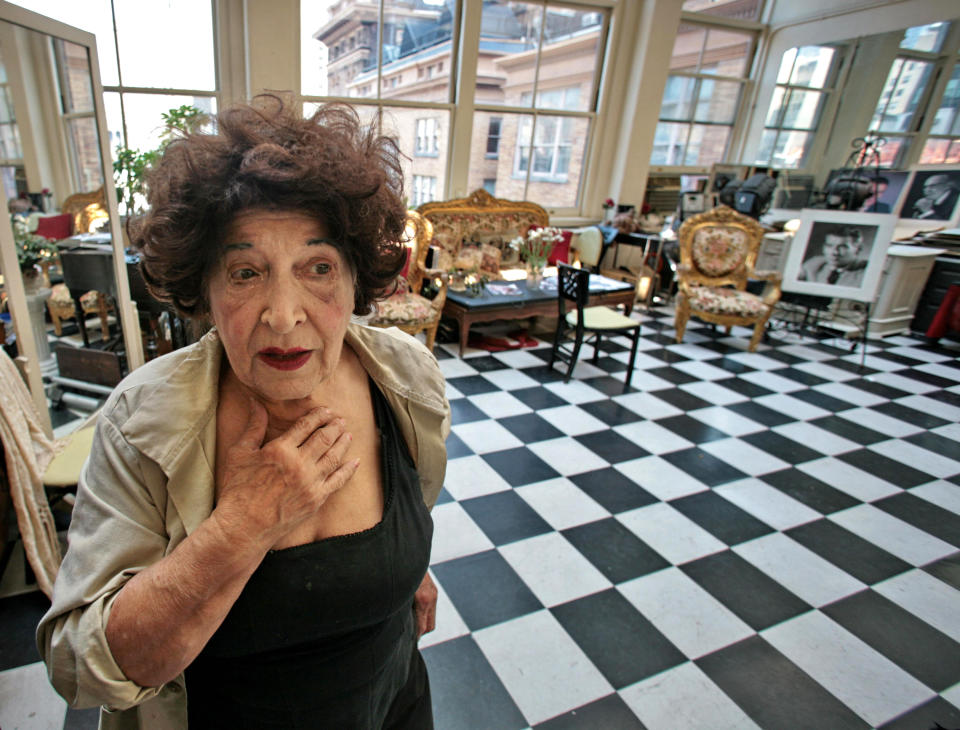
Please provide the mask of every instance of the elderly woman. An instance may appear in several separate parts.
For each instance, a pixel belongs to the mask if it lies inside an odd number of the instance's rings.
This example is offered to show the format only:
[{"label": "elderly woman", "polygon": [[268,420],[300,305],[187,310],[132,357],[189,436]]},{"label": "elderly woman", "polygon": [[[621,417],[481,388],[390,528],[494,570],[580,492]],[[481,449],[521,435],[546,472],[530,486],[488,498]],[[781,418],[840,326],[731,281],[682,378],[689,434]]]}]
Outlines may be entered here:
[{"label": "elderly woman", "polygon": [[216,134],[191,134],[169,145],[149,179],[150,212],[131,232],[143,255],[143,273],[154,292],[184,314],[215,326],[196,344],[148,363],[124,380],[107,401],[78,491],[67,552],[37,637],[54,687],[74,706],[102,705],[101,727],[193,728],[431,728],[429,681],[415,642],[432,625],[436,591],[427,574],[432,528],[429,511],[443,483],[449,410],[437,361],[417,340],[396,331],[369,328],[350,322],[391,286],[402,264],[405,217],[396,143],[362,127],[352,109],[328,105],[304,120],[271,98],[257,107],[239,107],[220,114]]}]

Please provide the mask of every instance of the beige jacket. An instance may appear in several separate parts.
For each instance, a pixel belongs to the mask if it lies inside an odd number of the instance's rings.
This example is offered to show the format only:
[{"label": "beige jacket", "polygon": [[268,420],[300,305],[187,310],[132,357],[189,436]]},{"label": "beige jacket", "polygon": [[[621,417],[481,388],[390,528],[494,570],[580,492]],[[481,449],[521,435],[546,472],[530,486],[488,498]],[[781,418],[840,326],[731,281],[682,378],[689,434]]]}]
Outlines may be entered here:
[{"label": "beige jacket", "polygon": [[[142,687],[127,679],[113,658],[104,633],[113,601],[128,578],[167,555],[212,512],[214,497],[214,467],[218,381],[223,350],[215,331],[196,344],[153,361],[132,373],[117,386],[101,413],[91,453],[82,475],[69,534],[69,547],[56,580],[51,607],[39,625],[37,639],[52,684],[70,705],[81,707],[102,705],[100,728],[185,728],[187,724],[183,674],[160,688]],[[387,330],[349,325],[346,340],[389,401],[420,475],[424,499],[431,508],[442,486],[446,464],[445,439],[449,431],[449,411],[442,374],[434,357],[419,342],[395,329]]]}]

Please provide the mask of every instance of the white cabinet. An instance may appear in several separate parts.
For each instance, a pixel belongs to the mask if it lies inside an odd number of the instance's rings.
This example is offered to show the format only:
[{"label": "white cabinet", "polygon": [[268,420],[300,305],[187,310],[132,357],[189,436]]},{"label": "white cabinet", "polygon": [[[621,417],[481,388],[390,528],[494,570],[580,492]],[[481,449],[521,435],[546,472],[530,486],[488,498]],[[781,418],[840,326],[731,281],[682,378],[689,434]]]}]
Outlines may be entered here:
[{"label": "white cabinet", "polygon": [[780,232],[764,234],[755,265],[755,271],[772,271],[782,273],[786,261],[787,253],[792,238],[791,234]]},{"label": "white cabinet", "polygon": [[879,337],[900,333],[908,332],[921,294],[928,279],[936,258],[944,250],[894,244],[888,248],[877,296],[871,309],[869,324],[869,335]]}]

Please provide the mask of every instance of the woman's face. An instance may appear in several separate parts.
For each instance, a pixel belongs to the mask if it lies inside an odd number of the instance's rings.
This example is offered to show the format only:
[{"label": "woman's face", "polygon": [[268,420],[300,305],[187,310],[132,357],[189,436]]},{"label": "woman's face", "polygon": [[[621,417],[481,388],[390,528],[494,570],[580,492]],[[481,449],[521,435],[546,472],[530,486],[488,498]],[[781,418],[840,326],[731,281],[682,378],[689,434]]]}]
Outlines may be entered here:
[{"label": "woman's face", "polygon": [[217,328],[234,375],[264,403],[306,398],[330,377],[338,363],[354,300],[353,274],[339,250],[328,241],[326,226],[314,217],[297,212],[254,209],[238,215],[226,231],[222,258],[207,282],[211,316]]}]

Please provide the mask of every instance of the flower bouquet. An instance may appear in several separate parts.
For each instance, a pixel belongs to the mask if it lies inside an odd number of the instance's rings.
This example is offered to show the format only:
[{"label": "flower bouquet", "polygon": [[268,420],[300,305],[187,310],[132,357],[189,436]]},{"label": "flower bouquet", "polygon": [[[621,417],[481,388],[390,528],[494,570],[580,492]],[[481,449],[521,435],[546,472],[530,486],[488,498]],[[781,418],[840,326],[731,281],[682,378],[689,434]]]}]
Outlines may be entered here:
[{"label": "flower bouquet", "polygon": [[546,228],[529,229],[524,237],[517,237],[511,242],[512,246],[516,247],[527,264],[527,286],[531,289],[538,289],[542,280],[545,264],[555,243],[562,240],[563,236],[560,230],[554,227],[544,227]]},{"label": "flower bouquet", "polygon": [[56,255],[58,248],[55,241],[29,231],[26,219],[15,214],[12,218],[12,226],[18,259],[21,270],[27,272],[31,270],[38,264]]}]

